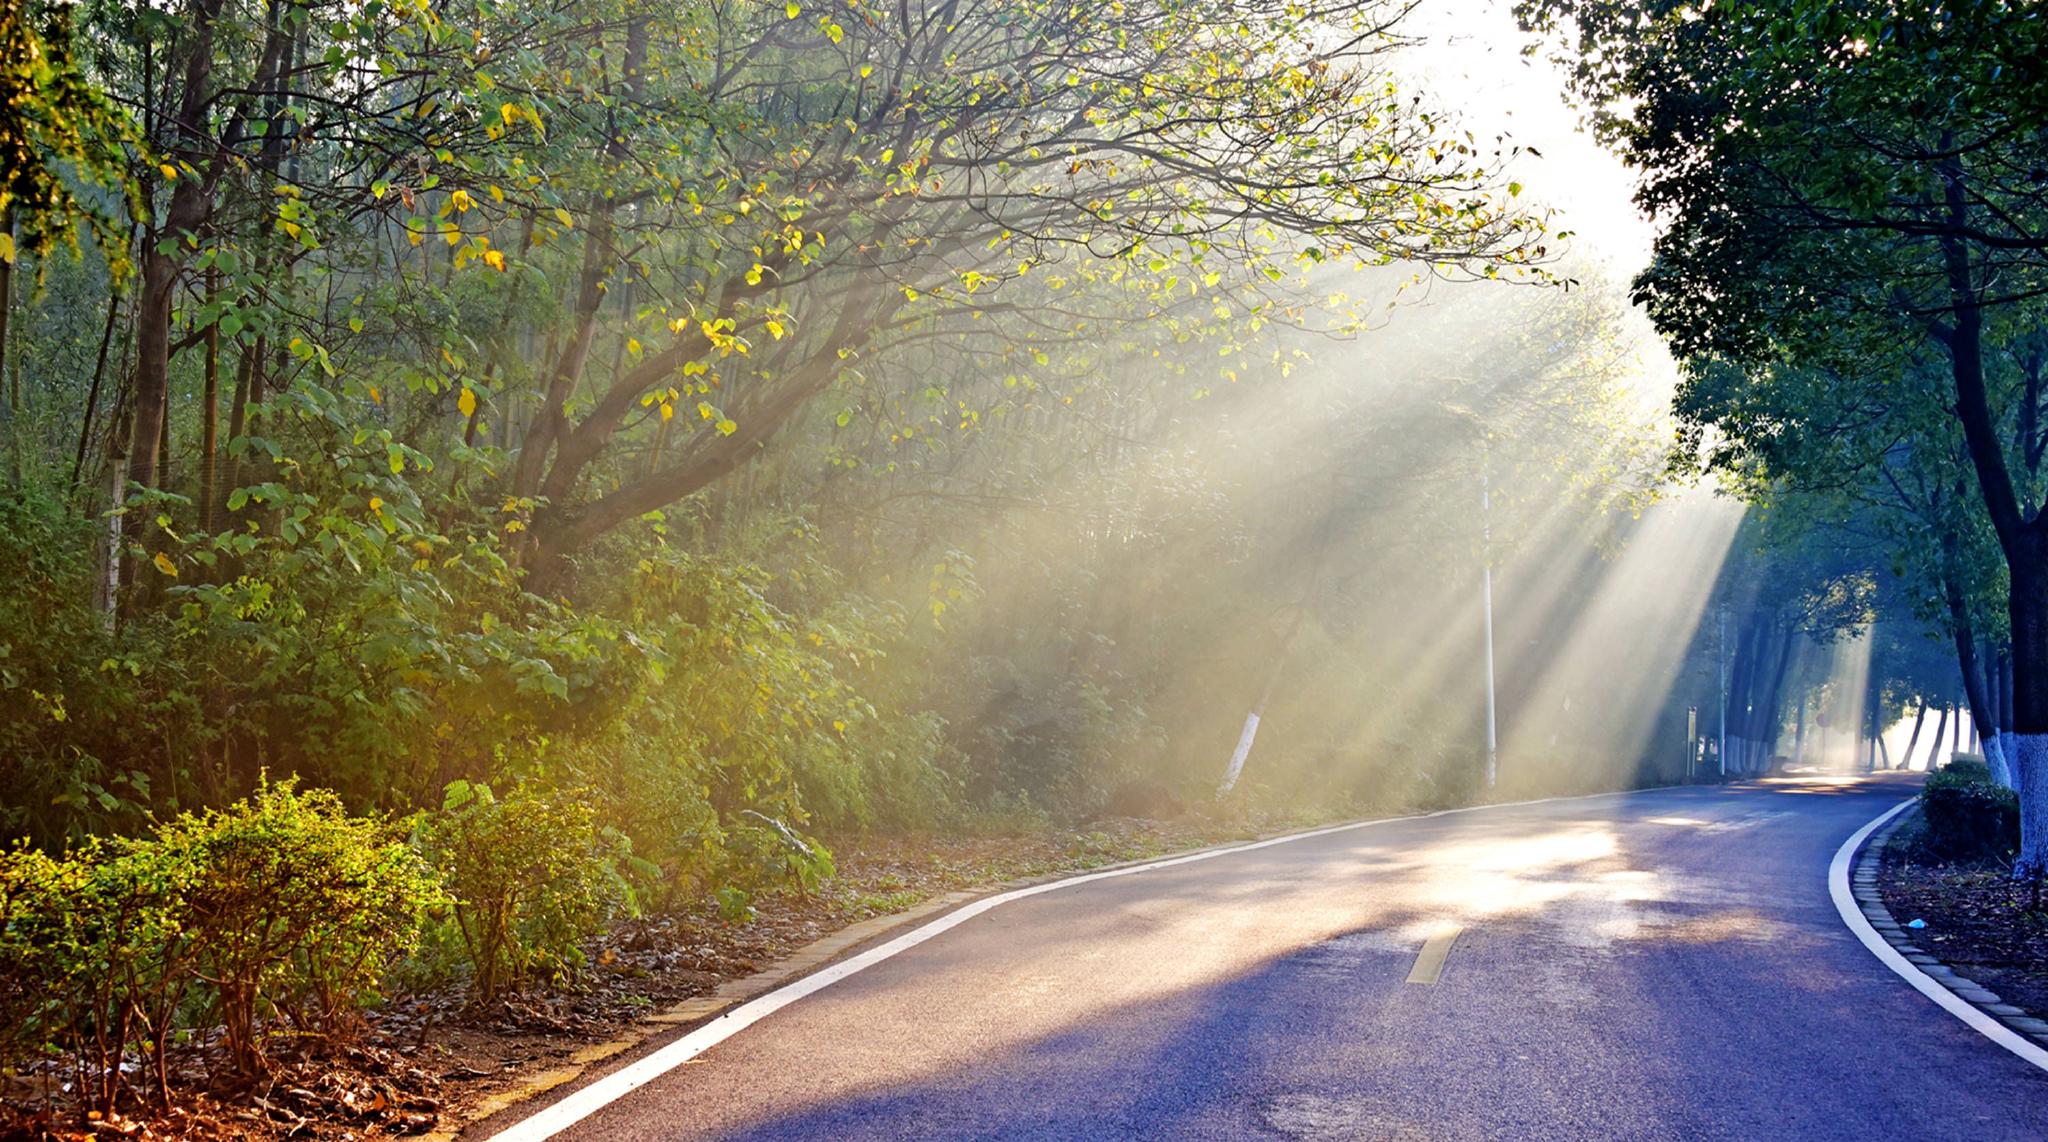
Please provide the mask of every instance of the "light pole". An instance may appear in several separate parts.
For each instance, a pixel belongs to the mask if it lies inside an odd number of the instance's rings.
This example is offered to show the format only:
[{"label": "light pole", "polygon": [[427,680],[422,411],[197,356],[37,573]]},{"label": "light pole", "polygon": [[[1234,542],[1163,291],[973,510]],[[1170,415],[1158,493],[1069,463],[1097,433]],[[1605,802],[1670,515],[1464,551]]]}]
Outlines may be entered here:
[{"label": "light pole", "polygon": [[1487,733],[1486,784],[1489,789],[1495,787],[1497,776],[1497,735],[1490,538],[1490,489],[1487,460],[1488,452],[1482,439],[1482,517],[1483,601],[1485,636],[1486,707]]},{"label": "light pole", "polygon": [[1719,673],[1720,706],[1717,748],[1717,763],[1720,776],[1725,778],[1727,773],[1727,756],[1728,663],[1726,642],[1727,608],[1725,603],[1717,607],[1717,662]]}]

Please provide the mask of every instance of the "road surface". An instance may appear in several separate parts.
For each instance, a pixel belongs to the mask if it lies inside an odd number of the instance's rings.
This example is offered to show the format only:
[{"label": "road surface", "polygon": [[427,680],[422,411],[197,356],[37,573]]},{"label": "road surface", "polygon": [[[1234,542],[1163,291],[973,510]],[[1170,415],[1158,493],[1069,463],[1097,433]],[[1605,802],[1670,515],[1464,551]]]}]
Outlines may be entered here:
[{"label": "road surface", "polygon": [[1573,1139],[2048,1139],[2048,1075],[1981,1038],[1888,972],[1841,924],[1824,880],[1830,856],[1854,830],[1913,790],[1900,780],[1806,780],[1641,792],[1398,821],[1067,888],[1004,905],[793,1004],[556,1135],[588,1142],[648,1139]]}]

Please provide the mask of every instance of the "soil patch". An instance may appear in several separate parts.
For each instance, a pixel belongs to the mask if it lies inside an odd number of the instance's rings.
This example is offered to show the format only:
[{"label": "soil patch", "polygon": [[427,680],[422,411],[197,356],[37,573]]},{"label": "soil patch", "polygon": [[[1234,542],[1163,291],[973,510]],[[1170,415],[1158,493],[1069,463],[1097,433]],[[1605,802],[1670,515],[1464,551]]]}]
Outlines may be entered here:
[{"label": "soil patch", "polygon": [[2013,879],[2004,864],[1950,864],[1926,860],[1918,853],[1916,821],[1897,831],[1881,857],[1878,881],[1884,904],[1899,925],[1922,919],[1926,928],[1910,930],[1910,941],[1965,976],[1999,994],[2004,1001],[2038,1016],[2048,1012],[2048,892],[2037,903],[2033,886]]}]

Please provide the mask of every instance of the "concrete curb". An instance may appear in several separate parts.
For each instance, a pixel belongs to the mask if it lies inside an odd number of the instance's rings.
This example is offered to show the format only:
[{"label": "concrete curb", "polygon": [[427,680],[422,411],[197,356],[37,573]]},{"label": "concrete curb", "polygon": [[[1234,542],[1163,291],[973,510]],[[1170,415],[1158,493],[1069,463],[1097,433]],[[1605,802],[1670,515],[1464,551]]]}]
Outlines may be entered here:
[{"label": "concrete curb", "polygon": [[2003,1002],[2001,997],[1911,941],[1911,929],[1904,928],[1885,907],[1877,884],[1879,868],[1885,849],[1896,832],[1919,813],[1917,805],[1892,819],[1866,840],[1854,857],[1850,886],[1852,896],[1872,929],[1926,979],[2005,1027],[2043,1047],[2048,1047],[2048,1021],[2018,1006]]}]

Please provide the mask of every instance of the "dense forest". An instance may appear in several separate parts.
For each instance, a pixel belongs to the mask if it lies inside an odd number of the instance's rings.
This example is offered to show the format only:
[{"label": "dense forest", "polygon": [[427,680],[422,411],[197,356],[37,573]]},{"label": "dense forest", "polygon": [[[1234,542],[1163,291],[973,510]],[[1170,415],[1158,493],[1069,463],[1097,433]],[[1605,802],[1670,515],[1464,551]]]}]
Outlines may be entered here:
[{"label": "dense forest", "polygon": [[[1022,832],[1123,814],[1358,815],[1830,764],[1900,768],[1972,738],[2027,805],[2029,867],[2048,844],[2048,560],[2042,547],[2044,154],[2040,13],[1992,2],[1906,19],[1879,5],[1526,2],[1527,29],[1565,64],[1596,132],[1642,176],[1639,204],[1662,228],[1641,276],[1577,254],[1512,137],[1487,137],[1413,80],[1400,0],[803,2],[4,1],[0,18],[0,752],[1,1052],[64,1046],[122,1102],[124,1051],[166,1051],[178,1028],[220,1025],[243,1072],[262,1070],[266,1023],[332,1024],[383,988],[463,981],[480,1000],[574,977],[583,940],[626,914],[714,903],[735,923],[764,892],[816,890],[848,837]],[[1865,130],[1815,128],[1815,100]],[[1908,718],[1912,757],[1884,737]]]}]

